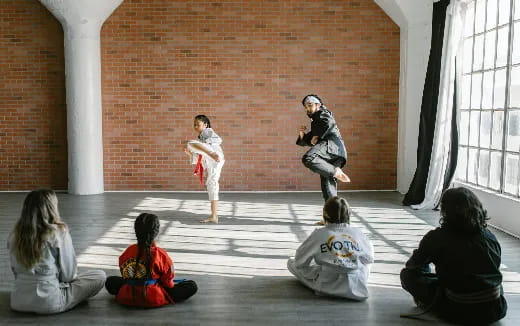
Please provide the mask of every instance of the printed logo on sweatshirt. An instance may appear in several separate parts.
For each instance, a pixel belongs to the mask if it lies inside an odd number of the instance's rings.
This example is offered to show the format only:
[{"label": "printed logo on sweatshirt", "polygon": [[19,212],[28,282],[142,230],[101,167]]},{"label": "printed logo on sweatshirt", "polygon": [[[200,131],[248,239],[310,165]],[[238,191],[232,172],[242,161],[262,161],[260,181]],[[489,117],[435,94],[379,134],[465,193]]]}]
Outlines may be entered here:
[{"label": "printed logo on sweatshirt", "polygon": [[339,235],[334,235],[329,238],[326,243],[321,243],[320,248],[322,253],[330,252],[337,257],[342,258],[346,258],[352,256],[355,251],[360,252],[359,246],[355,240],[350,236],[346,234],[341,234]]},{"label": "printed logo on sweatshirt", "polygon": [[122,277],[125,279],[134,279],[132,278],[138,279],[145,278],[146,276],[146,270],[145,266],[142,261],[140,261],[136,264],[136,258],[132,258],[127,260],[122,264],[120,268]]}]

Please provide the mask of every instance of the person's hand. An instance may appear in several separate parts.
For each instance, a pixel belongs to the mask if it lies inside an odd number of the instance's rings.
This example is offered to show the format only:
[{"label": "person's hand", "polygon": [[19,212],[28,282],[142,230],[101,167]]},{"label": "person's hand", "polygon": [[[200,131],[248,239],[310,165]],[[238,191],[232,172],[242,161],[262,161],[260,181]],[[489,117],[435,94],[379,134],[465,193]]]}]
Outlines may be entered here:
[{"label": "person's hand", "polygon": [[305,125],[301,125],[299,129],[299,137],[302,138],[304,137],[307,127]]},{"label": "person's hand", "polygon": [[192,156],[191,150],[190,152],[187,146],[186,148],[185,146],[184,151],[186,154],[187,155],[191,158]]},{"label": "person's hand", "polygon": [[316,145],[318,143],[319,137],[317,136],[313,136],[310,142],[312,145]]}]

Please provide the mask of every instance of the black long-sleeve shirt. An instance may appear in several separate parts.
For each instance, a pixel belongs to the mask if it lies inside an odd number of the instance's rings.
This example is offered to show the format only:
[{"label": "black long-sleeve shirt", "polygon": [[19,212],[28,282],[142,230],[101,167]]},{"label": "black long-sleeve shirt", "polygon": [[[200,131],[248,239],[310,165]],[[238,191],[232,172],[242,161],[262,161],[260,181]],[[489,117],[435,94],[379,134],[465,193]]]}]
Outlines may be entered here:
[{"label": "black long-sleeve shirt", "polygon": [[311,143],[311,139],[315,136],[319,137],[318,142],[326,141],[328,143],[327,148],[328,152],[343,157],[346,161],[347,156],[346,149],[332,112],[326,109],[322,108],[314,112],[311,118],[311,130],[305,134],[303,138],[298,137],[296,144],[300,146],[313,146]]},{"label": "black long-sleeve shirt", "polygon": [[501,261],[501,247],[493,233],[487,229],[474,234],[463,234],[451,230],[447,227],[441,227],[427,233],[423,238],[418,247],[407,262],[406,267],[412,269],[424,269],[429,263],[433,263],[441,286],[457,293],[469,293],[487,289],[500,285],[502,281],[502,275],[499,269]]}]

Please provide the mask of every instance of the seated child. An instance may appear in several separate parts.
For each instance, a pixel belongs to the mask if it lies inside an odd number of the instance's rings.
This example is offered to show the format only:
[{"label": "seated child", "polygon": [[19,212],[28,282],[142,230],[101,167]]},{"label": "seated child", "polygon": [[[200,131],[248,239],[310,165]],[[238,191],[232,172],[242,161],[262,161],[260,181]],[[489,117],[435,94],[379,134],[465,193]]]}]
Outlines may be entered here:
[{"label": "seated child", "polygon": [[142,213],[137,218],[134,224],[135,233],[137,238],[137,243],[128,247],[119,258],[119,264],[122,277],[116,276],[109,276],[104,286],[110,294],[115,295],[118,302],[125,305],[143,307],[157,307],[172,303],[184,301],[196,293],[197,289],[196,282],[189,280],[174,280],[174,270],[173,263],[166,251],[156,246],[155,239],[159,232],[160,223],[158,218],[155,214]]},{"label": "seated child", "polygon": [[361,229],[350,226],[350,207],[345,199],[337,196],[329,199],[325,204],[323,210],[324,227],[317,228],[301,245],[297,250],[294,259],[289,259],[287,263],[289,271],[293,274],[305,285],[314,291],[318,295],[326,295],[346,298],[359,301],[367,299],[368,295],[367,285],[369,273],[369,264],[374,262],[372,245]]},{"label": "seated child", "polygon": [[103,286],[107,275],[101,270],[93,270],[78,274],[75,254],[71,238],[66,224],[61,221],[58,209],[58,201],[55,193],[51,190],[42,189],[29,192],[24,201],[21,215],[8,239],[7,247],[10,257],[11,268],[15,278],[14,289],[11,293],[11,308],[16,311],[44,314],[60,313],[71,309],[81,302],[97,294]]},{"label": "seated child", "polygon": [[[503,318],[506,314],[507,306],[502,287],[502,275],[499,269],[501,262],[501,247],[495,236],[487,228],[487,214],[478,198],[470,190],[461,187],[445,190],[441,200],[441,212],[440,227],[428,232],[423,238],[401,272],[402,287],[412,295],[418,306],[433,310],[441,317],[453,322],[468,324],[488,324]],[[435,264],[435,273],[431,272],[430,263]]]}]

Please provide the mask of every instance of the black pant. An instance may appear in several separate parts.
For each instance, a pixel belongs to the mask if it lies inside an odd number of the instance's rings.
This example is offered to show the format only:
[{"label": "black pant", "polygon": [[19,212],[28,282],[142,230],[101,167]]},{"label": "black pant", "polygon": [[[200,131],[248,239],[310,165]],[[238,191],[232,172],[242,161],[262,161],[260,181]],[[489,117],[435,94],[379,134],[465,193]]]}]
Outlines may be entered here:
[{"label": "black pant", "polygon": [[[169,296],[173,299],[174,302],[180,302],[185,300],[192,296],[197,292],[198,288],[195,282],[191,280],[187,280],[182,282],[178,283],[172,288],[168,288],[164,287]],[[120,289],[126,282],[122,277],[118,276],[111,276],[106,279],[105,286],[108,292],[113,295],[117,295]]]},{"label": "black pant", "polygon": [[418,270],[404,268],[401,272],[400,276],[401,280],[402,287],[412,295],[416,301],[428,306],[432,303],[435,296],[438,290],[439,286],[439,282],[436,274],[430,273],[430,269],[426,269],[422,271]]},{"label": "black pant", "polygon": [[494,301],[475,304],[462,304],[450,301],[445,297],[443,288],[440,285],[437,275],[430,272],[429,268],[419,270],[404,268],[400,275],[402,287],[412,295],[416,301],[420,302],[427,306],[431,305],[435,299],[433,311],[442,318],[451,322],[472,325],[482,325],[492,323],[501,319],[506,315],[507,308],[507,304],[503,295]]},{"label": "black pant", "polygon": [[325,201],[332,197],[337,196],[337,181],[334,175],[337,167],[343,167],[346,162],[345,158],[329,153],[327,149],[327,142],[324,141],[317,144],[307,151],[302,158],[303,164],[312,171],[320,175],[321,187],[323,197]]}]

